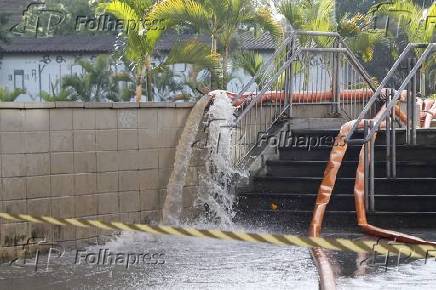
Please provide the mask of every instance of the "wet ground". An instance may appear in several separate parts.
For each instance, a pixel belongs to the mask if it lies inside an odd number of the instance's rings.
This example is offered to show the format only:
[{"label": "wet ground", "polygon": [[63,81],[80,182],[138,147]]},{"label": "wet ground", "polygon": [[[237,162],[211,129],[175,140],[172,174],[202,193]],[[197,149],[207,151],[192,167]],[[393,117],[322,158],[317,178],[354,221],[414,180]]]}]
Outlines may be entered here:
[{"label": "wet ground", "polygon": [[[57,252],[53,251],[47,266],[48,255],[39,257],[37,270],[34,266],[35,260],[28,260],[25,267],[23,261],[18,261],[12,265],[4,264],[0,265],[0,289],[274,289],[318,289],[317,271],[307,250],[297,248],[203,239],[157,236],[135,233],[124,233],[107,244],[91,246],[84,249],[68,249],[62,257],[58,257]],[[384,261],[380,258],[374,263],[369,256],[359,256],[349,253],[331,253],[332,262],[338,273],[338,289],[435,289],[436,281],[436,261],[401,261],[399,266],[395,266],[395,260],[391,260],[387,269],[382,265],[375,265]],[[132,262],[133,258],[137,261],[126,269],[126,260]]]}]

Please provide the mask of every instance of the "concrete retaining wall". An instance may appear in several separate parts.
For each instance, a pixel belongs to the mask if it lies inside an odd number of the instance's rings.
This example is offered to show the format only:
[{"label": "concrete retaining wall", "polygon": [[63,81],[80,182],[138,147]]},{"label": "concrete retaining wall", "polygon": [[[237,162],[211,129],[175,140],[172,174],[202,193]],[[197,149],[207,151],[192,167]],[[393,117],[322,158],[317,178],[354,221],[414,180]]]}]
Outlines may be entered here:
[{"label": "concrete retaining wall", "polygon": [[[62,217],[93,218],[109,221],[114,220],[133,223],[146,222],[158,222],[161,217],[161,210],[169,177],[173,168],[175,148],[193,104],[145,103],[140,105],[133,103],[48,103],[44,104],[0,103],[1,198],[0,203],[0,211]],[[76,228],[29,224],[25,223],[8,223],[2,220],[0,226],[1,246],[11,246],[24,241],[29,237],[45,237],[49,240],[74,243],[78,240],[88,240],[96,237],[100,232],[94,229],[89,230]],[[193,196],[188,196],[198,183],[196,169],[190,167],[186,181],[185,206],[189,207]]]}]

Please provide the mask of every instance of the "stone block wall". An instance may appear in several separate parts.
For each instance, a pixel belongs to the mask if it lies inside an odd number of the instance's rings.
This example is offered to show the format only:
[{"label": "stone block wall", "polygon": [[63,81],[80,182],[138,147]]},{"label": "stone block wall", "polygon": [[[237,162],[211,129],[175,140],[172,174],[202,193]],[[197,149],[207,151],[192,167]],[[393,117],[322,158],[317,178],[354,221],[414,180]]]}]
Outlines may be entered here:
[{"label": "stone block wall", "polygon": [[[158,222],[161,217],[161,210],[174,161],[175,148],[193,104],[157,103],[145,103],[141,104],[129,103],[46,103],[42,104],[0,103],[0,166],[1,170],[0,211],[4,212],[61,217],[92,218],[108,221],[120,221],[132,223]],[[22,223],[12,223],[0,220],[0,240],[2,246],[11,246],[30,237],[45,237],[49,240],[75,243],[76,241],[93,239],[102,232],[97,230]],[[185,206],[190,207],[193,199],[194,189],[198,184],[196,168],[190,169],[188,171]]]}]

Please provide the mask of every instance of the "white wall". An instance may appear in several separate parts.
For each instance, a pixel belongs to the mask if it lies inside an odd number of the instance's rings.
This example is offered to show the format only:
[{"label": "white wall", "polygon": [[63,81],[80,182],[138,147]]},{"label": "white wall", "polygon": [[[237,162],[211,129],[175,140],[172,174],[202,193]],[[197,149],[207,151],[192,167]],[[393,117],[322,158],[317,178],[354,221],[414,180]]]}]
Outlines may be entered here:
[{"label": "white wall", "polygon": [[39,100],[39,95],[40,91],[51,92],[51,83],[55,87],[55,91],[58,92],[60,85],[59,77],[74,74],[82,74],[82,69],[80,65],[75,64],[76,59],[80,57],[91,59],[95,58],[95,55],[82,55],[62,54],[57,54],[9,54],[3,55],[0,67],[0,86],[13,90],[17,87],[21,88],[23,81],[21,75],[16,74],[23,70],[24,76],[24,86],[27,97],[20,96],[20,100]]},{"label": "white wall", "polygon": [[[39,101],[40,90],[51,93],[51,83],[55,88],[55,92],[58,92],[61,86],[60,79],[66,75],[79,74],[83,73],[81,66],[76,64],[76,59],[83,58],[91,60],[96,58],[97,54],[83,54],[79,55],[60,53],[52,53],[48,54],[4,54],[0,62],[0,87],[4,87],[12,91],[16,87],[20,88],[23,82],[22,77],[23,76],[16,74],[23,70],[24,86],[26,90],[26,94],[19,97],[16,101]],[[227,90],[234,92],[239,92],[245,84],[249,82],[251,77],[239,68],[232,73],[233,79],[228,83]],[[171,69],[177,74],[188,74],[190,69],[189,65],[181,64],[176,64]],[[121,65],[113,70],[123,71],[125,66]],[[263,54],[264,58],[267,60],[272,56],[269,54]],[[153,62],[159,63],[157,59]]]}]

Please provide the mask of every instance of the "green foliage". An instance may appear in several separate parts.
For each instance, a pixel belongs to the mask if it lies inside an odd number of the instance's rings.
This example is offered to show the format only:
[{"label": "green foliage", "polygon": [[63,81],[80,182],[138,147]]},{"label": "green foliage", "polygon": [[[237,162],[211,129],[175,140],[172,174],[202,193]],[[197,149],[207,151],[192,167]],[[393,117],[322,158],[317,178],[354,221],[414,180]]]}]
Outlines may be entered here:
[{"label": "green foliage", "polygon": [[372,18],[369,14],[365,15],[358,13],[352,16],[347,13],[341,19],[338,26],[338,32],[341,36],[345,38],[347,43],[354,52],[358,53],[365,62],[367,62],[373,59],[374,51],[376,44],[382,42],[384,39],[384,32],[381,30],[375,30],[370,28],[372,20]]},{"label": "green foliage", "polygon": [[171,50],[168,56],[163,64],[163,66],[171,65],[180,63],[189,64],[193,66],[198,70],[206,69],[211,73],[213,77],[222,77],[222,68],[219,54],[210,51],[210,47],[206,44],[202,43],[195,39],[193,39],[188,41],[175,44]]},{"label": "green foliage", "polygon": [[[347,45],[365,61],[370,61],[373,57],[375,45],[383,40],[383,35],[382,31],[372,29],[370,24],[372,20],[371,16],[358,13],[354,15],[350,14],[346,14],[340,19],[339,23],[336,22],[335,15],[335,0],[286,0],[279,5],[279,10],[293,27],[298,30],[317,31],[336,31],[344,38]],[[330,44],[330,39],[324,37],[312,38],[301,37],[302,43],[315,40],[319,46],[326,46]]]},{"label": "green foliage", "polygon": [[254,77],[261,68],[263,66],[264,62],[263,57],[258,53],[250,51],[246,52],[242,52],[236,55],[234,61],[235,61],[235,65],[241,68],[252,77]]},{"label": "green foliage", "polygon": [[5,88],[0,87],[0,101],[3,102],[11,102],[15,101],[17,97],[21,94],[24,94],[26,91],[22,89],[16,89],[13,91],[12,92]]},{"label": "green foliage", "polygon": [[[82,66],[85,72],[83,75],[77,75],[67,76],[62,79],[61,92],[56,95],[53,85],[51,95],[44,94],[41,96],[47,100],[80,100],[86,102],[92,101],[97,102],[107,99],[115,101],[123,100],[127,98],[118,87],[119,82],[129,80],[125,76],[119,75],[115,75],[110,71],[111,57],[104,55],[98,55],[94,63],[88,60],[82,59],[77,60],[76,63]],[[117,97],[119,93],[121,97]]]},{"label": "green foliage", "polygon": [[154,79],[153,77],[153,92],[156,99],[160,101],[167,101],[175,97],[176,93],[183,90],[184,86],[183,82],[177,78],[177,76],[170,70],[167,65],[158,72],[157,71]]},{"label": "green foliage", "polygon": [[213,53],[217,53],[217,41],[220,42],[223,48],[222,54],[223,58],[222,63],[222,70],[223,74],[219,84],[224,87],[227,80],[228,72],[228,61],[230,57],[230,43],[242,27],[260,29],[270,32],[276,39],[280,39],[283,33],[280,24],[273,17],[270,11],[262,7],[258,7],[250,0],[205,0],[201,1],[187,0],[163,0],[154,6],[150,13],[150,18],[156,20],[166,19],[168,27],[181,26],[190,27],[199,32],[208,34],[212,37],[211,49]]},{"label": "green foliage", "polygon": [[143,95],[139,95],[142,91],[142,81],[144,74],[144,70],[146,70],[147,78],[147,94],[148,100],[152,102],[152,97],[151,84],[152,80],[151,75],[151,56],[154,50],[156,44],[165,28],[164,20],[162,22],[163,26],[158,29],[148,29],[146,16],[153,5],[153,1],[149,0],[113,0],[108,3],[100,3],[97,7],[99,13],[105,12],[113,15],[117,18],[126,21],[133,21],[136,25],[122,31],[125,38],[124,56],[133,64],[135,73],[136,85],[138,89],[136,93],[136,98],[138,103]]},{"label": "green foliage", "polygon": [[50,93],[43,91],[40,94],[41,99],[45,101],[45,102],[66,101],[76,101],[77,99],[72,97],[72,96],[69,91],[61,87],[59,92],[56,90],[59,85],[60,81],[58,80],[57,79],[55,83],[51,82],[50,85]]},{"label": "green foliage", "polygon": [[411,0],[393,0],[382,4],[376,5],[371,8],[370,13],[381,16],[381,15],[390,17],[390,19],[395,20],[402,30],[407,36],[408,42],[421,43],[428,43],[432,41],[435,36],[435,26],[434,20],[436,17],[436,1],[427,9],[423,9],[418,5]]},{"label": "green foliage", "polygon": [[299,30],[316,31],[336,31],[335,8],[335,0],[284,0],[279,6],[279,10],[294,28]]}]

